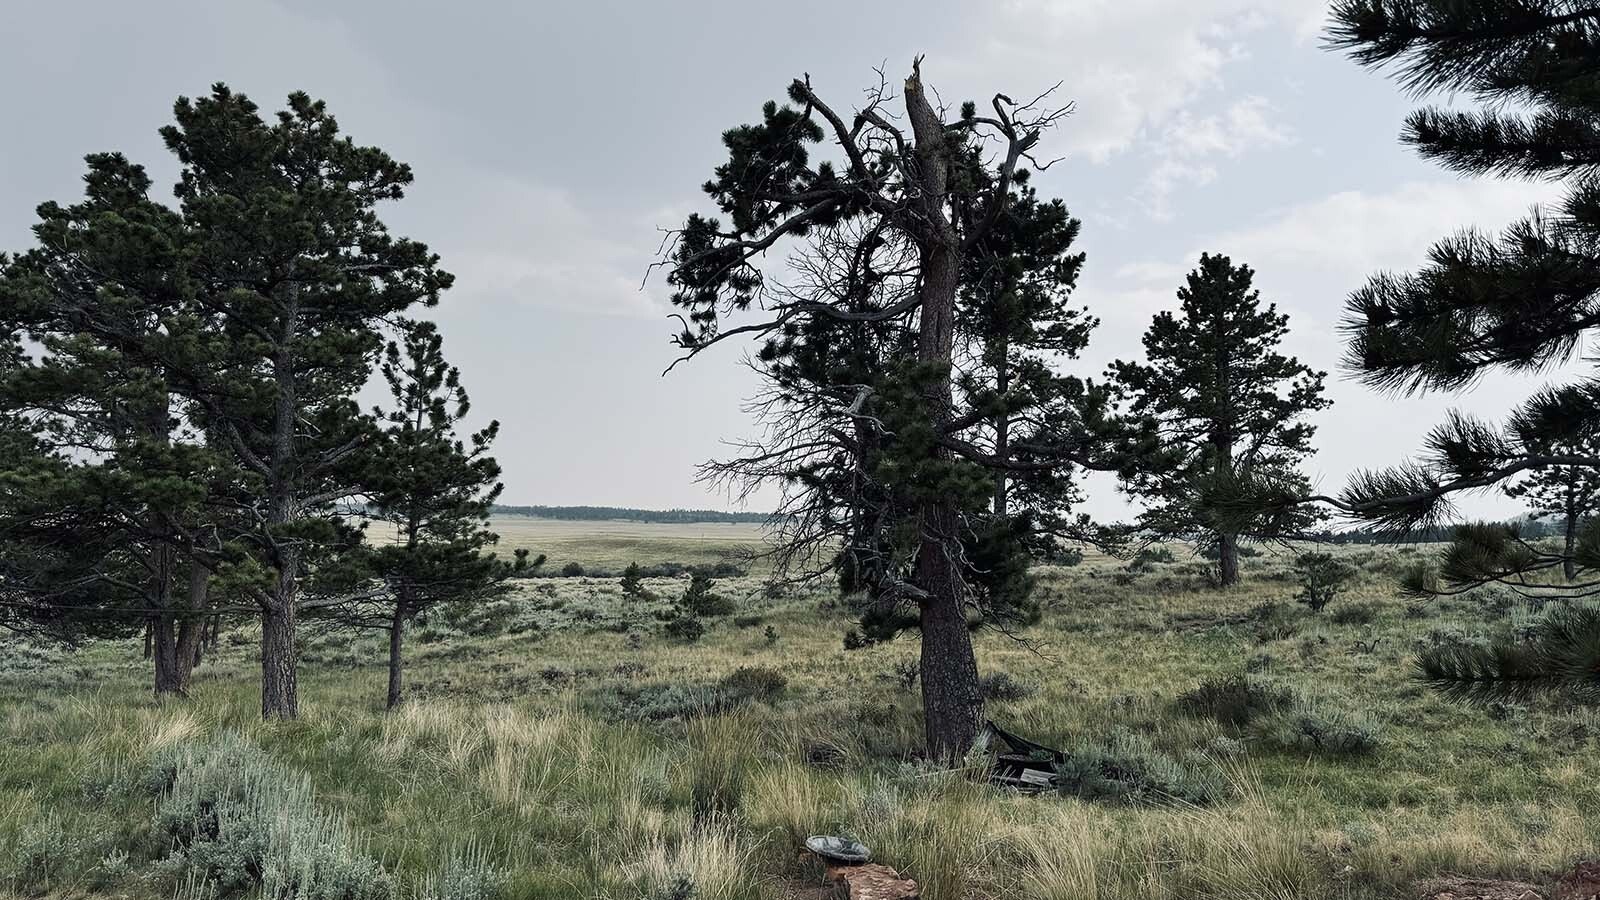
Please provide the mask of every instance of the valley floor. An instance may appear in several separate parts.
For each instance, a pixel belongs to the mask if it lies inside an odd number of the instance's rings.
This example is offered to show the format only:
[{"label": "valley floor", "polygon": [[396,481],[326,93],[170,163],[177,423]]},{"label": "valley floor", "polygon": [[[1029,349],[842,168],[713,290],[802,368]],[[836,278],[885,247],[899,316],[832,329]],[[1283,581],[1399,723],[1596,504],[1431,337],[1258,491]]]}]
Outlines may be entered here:
[{"label": "valley floor", "polygon": [[[844,650],[849,613],[827,593],[768,594],[756,576],[719,579],[716,590],[740,605],[691,645],[664,636],[659,618],[688,578],[647,578],[654,600],[624,599],[614,577],[529,578],[491,609],[433,619],[411,634],[408,701],[385,715],[383,635],[311,632],[303,643],[301,721],[266,725],[256,718],[255,629],[239,621],[200,669],[190,699],[154,702],[136,641],[65,650],[10,640],[0,650],[0,888],[21,896],[212,897],[295,883],[306,897],[776,899],[819,875],[798,851],[809,833],[848,833],[921,884],[926,898],[1256,898],[1407,897],[1416,879],[1454,871],[1541,881],[1600,848],[1600,716],[1556,703],[1465,707],[1416,683],[1409,667],[1418,646],[1478,639],[1523,613],[1493,591],[1425,604],[1399,598],[1394,577],[1426,550],[1362,547],[1337,551],[1364,570],[1359,585],[1316,616],[1295,605],[1286,556],[1269,553],[1246,560],[1244,585],[1224,593],[1205,586],[1202,561],[1153,562],[1140,573],[1105,557],[1040,573],[1044,620],[1016,636],[979,634],[990,717],[1010,730],[1095,762],[1074,779],[1072,796],[1022,796],[986,785],[973,771],[939,772],[921,765],[914,640]],[[640,541],[583,561],[593,570],[669,561],[681,547]],[[231,797],[233,835],[194,836],[184,802]],[[252,840],[268,866],[238,861]],[[578,560],[576,538],[548,566]]]}]

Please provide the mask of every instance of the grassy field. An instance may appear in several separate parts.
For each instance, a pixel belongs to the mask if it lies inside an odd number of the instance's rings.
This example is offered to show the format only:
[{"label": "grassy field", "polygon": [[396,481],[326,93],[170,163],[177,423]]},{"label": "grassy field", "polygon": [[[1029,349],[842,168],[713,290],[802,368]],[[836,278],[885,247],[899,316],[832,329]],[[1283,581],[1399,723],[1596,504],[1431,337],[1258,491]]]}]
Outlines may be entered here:
[{"label": "grassy field", "polygon": [[[415,631],[407,706],[384,715],[381,635],[308,634],[303,651],[301,721],[266,725],[256,719],[254,630],[244,621],[228,631],[187,701],[153,702],[136,643],[94,644],[72,652],[13,641],[0,644],[0,885],[17,896],[218,897],[294,888],[304,897],[553,898],[576,897],[721,900],[797,897],[819,874],[797,850],[810,832],[851,833],[920,883],[929,898],[1408,898],[1417,879],[1453,871],[1541,880],[1600,848],[1599,716],[1553,703],[1475,708],[1452,703],[1415,683],[1408,667],[1417,646],[1479,639],[1522,614],[1509,598],[1490,592],[1421,604],[1397,597],[1394,577],[1427,550],[1362,548],[1336,551],[1362,568],[1359,584],[1317,616],[1295,605],[1286,555],[1270,553],[1245,560],[1245,583],[1227,592],[1211,590],[1188,554],[1139,568],[1106,557],[1039,573],[1046,616],[1018,640],[986,631],[977,642],[994,720],[1016,732],[1112,766],[1081,773],[1073,795],[1023,796],[986,785],[973,769],[942,773],[920,764],[914,641],[844,650],[849,613],[828,593],[769,595],[754,575],[717,582],[740,608],[689,645],[664,636],[659,618],[688,578],[648,579],[654,600],[624,599],[614,578],[529,578],[491,609],[434,619]],[[758,537],[741,526],[615,526],[524,520],[500,525],[506,543],[593,568],[718,561]],[[194,821],[222,823],[197,838]]]}]

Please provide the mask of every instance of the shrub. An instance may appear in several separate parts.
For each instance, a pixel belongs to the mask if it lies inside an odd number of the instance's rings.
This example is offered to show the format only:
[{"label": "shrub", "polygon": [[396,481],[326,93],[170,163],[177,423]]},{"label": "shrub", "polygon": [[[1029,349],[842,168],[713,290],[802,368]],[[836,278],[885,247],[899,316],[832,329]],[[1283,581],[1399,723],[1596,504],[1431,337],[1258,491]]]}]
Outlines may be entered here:
[{"label": "shrub", "polygon": [[84,840],[66,829],[60,819],[53,815],[47,815],[22,827],[11,850],[7,874],[16,885],[28,889],[46,889],[69,874],[86,848]]},{"label": "shrub", "polygon": [[1138,551],[1125,567],[1126,572],[1132,574],[1143,574],[1152,571],[1157,564],[1171,564],[1177,560],[1170,549],[1163,547],[1148,547]]},{"label": "shrub", "polygon": [[507,881],[507,872],[491,864],[486,853],[476,847],[468,848],[451,853],[442,870],[430,876],[419,886],[418,900],[491,900],[501,894]]},{"label": "shrub", "polygon": [[1016,680],[1006,673],[998,672],[980,678],[980,693],[984,700],[1004,702],[1021,700],[1033,694],[1036,690],[1033,686]]},{"label": "shrub", "polygon": [[637,562],[632,562],[625,570],[620,580],[620,587],[624,597],[636,600],[650,599],[650,593],[643,584],[641,570]]},{"label": "shrub", "polygon": [[585,574],[585,570],[583,566],[576,562],[569,562],[560,569],[562,577],[580,577]]},{"label": "shrub", "polygon": [[1299,633],[1299,624],[1295,620],[1290,608],[1284,604],[1270,601],[1259,605],[1250,612],[1255,638],[1261,643],[1292,638]]},{"label": "shrub", "polygon": [[1378,607],[1372,603],[1354,603],[1341,606],[1330,614],[1330,619],[1334,624],[1343,625],[1369,625],[1377,620],[1379,613]]},{"label": "shrub", "polygon": [[693,616],[680,614],[667,620],[663,628],[664,632],[672,638],[689,643],[693,643],[699,641],[706,631],[705,625]]},{"label": "shrub", "polygon": [[1225,677],[1209,679],[1179,696],[1177,703],[1179,709],[1190,715],[1208,717],[1225,726],[1236,728],[1242,727],[1261,717],[1292,708],[1296,700],[1294,693],[1286,688],[1272,685],[1245,675],[1233,675]]},{"label": "shrub", "polygon": [[1319,612],[1335,599],[1358,574],[1358,569],[1327,552],[1309,552],[1298,555],[1294,563],[1294,571],[1302,589],[1295,599],[1314,613]]},{"label": "shrub", "polygon": [[775,669],[763,666],[743,666],[728,674],[719,683],[722,690],[730,695],[741,700],[750,699],[768,700],[779,695],[787,688],[787,678]]},{"label": "shrub", "polygon": [[1311,704],[1299,703],[1292,708],[1256,723],[1255,733],[1261,743],[1286,751],[1326,756],[1365,756],[1375,752],[1382,746],[1379,726],[1365,717],[1325,710]]},{"label": "shrub", "polygon": [[692,616],[705,617],[716,617],[730,615],[737,609],[733,599],[724,597],[713,592],[715,582],[705,573],[698,571],[691,576],[691,581],[680,602],[680,606]]},{"label": "shrub", "polygon": [[756,627],[764,624],[764,617],[757,615],[743,615],[734,617],[733,624],[738,628],[743,629]]},{"label": "shrub", "polygon": [[690,720],[709,715],[723,714],[753,702],[773,700],[787,688],[787,680],[781,673],[766,667],[752,666],[739,668],[717,682],[693,684],[672,683],[652,684],[618,690],[611,698],[612,712],[621,718],[643,721]]},{"label": "shrub", "polygon": [[258,747],[236,734],[228,733],[206,743],[178,745],[155,760],[147,784],[162,785],[155,807],[155,827],[171,840],[173,849],[167,866],[203,880],[223,893],[257,890],[265,897],[293,897],[299,900],[387,900],[394,895],[394,878],[375,860],[368,856],[344,822],[315,808],[309,779],[274,762]]},{"label": "shrub", "polygon": [[1224,794],[1222,782],[1214,766],[1202,758],[1189,762],[1179,761],[1157,750],[1143,737],[1119,730],[1110,733],[1103,741],[1083,743],[1068,751],[1066,759],[1057,765],[1058,787],[1063,794],[1103,802],[1174,801],[1202,805],[1214,802]]}]

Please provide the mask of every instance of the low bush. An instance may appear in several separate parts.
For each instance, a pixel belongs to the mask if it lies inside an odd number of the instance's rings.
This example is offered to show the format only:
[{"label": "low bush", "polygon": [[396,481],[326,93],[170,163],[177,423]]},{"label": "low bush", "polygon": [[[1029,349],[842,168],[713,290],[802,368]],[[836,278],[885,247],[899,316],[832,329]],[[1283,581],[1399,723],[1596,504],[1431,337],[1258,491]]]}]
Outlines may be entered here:
[{"label": "low bush", "polygon": [[1034,693],[1035,689],[1032,685],[1016,680],[1006,673],[998,672],[983,676],[980,680],[980,693],[985,701],[998,701],[1002,702],[1022,700]]},{"label": "low bush", "polygon": [[1159,751],[1141,736],[1116,729],[1100,741],[1083,743],[1068,751],[1066,760],[1057,765],[1058,788],[1064,794],[1094,801],[1121,803],[1174,801],[1206,806],[1224,795],[1223,782],[1214,764],[1201,757],[1181,761]]},{"label": "low bush", "polygon": [[1366,717],[1328,710],[1308,703],[1297,703],[1294,707],[1258,721],[1252,729],[1258,743],[1288,752],[1306,753],[1326,757],[1357,757],[1373,754],[1381,747],[1381,734],[1378,725]]},{"label": "low bush", "polygon": [[1340,606],[1330,614],[1330,621],[1338,625],[1370,625],[1377,621],[1379,614],[1379,609],[1377,605],[1372,603],[1353,603]]},{"label": "low bush", "polygon": [[720,688],[731,696],[743,700],[767,700],[782,694],[788,683],[787,677],[774,669],[763,666],[742,666],[725,676],[719,683]]},{"label": "low bush", "polygon": [[1227,727],[1240,728],[1262,717],[1290,709],[1296,702],[1296,695],[1287,688],[1273,685],[1245,674],[1209,679],[1179,696],[1177,703],[1179,709],[1190,715],[1208,717]]},{"label": "low bush", "polygon": [[1359,574],[1356,568],[1331,554],[1324,552],[1309,552],[1298,555],[1294,563],[1294,572],[1302,589],[1295,599],[1314,613],[1319,612],[1331,603]]},{"label": "low bush", "polygon": [[165,864],[174,874],[196,877],[223,894],[259,890],[261,897],[292,897],[298,900],[388,900],[395,895],[395,881],[379,862],[367,855],[344,821],[316,809],[308,778],[274,762],[257,746],[232,732],[209,741],[178,745],[155,760],[147,783],[162,786],[155,804],[154,827],[171,841],[172,851]]},{"label": "low bush", "polygon": [[663,631],[672,638],[688,643],[694,643],[701,639],[706,631],[704,624],[694,617],[687,615],[677,615],[668,619],[663,626]]}]

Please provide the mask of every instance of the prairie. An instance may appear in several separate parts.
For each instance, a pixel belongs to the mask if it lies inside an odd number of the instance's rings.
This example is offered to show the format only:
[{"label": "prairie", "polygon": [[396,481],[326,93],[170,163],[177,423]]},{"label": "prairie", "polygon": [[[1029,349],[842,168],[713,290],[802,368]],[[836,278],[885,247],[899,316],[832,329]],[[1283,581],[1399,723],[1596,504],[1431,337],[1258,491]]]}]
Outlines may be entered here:
[{"label": "prairie", "polygon": [[[983,630],[977,640],[991,720],[1078,758],[1106,761],[1065,793],[1027,796],[987,784],[977,764],[951,773],[922,765],[912,640],[845,650],[850,611],[827,589],[767,591],[758,572],[716,582],[739,607],[690,644],[662,633],[659,616],[684,589],[688,577],[646,578],[652,598],[624,598],[615,577],[530,577],[488,608],[434,616],[411,637],[406,705],[384,714],[384,636],[306,627],[302,650],[302,719],[273,725],[258,720],[255,626],[232,622],[186,700],[153,701],[137,641],[93,642],[72,650],[8,638],[0,645],[0,885],[13,896],[165,898],[252,895],[262,877],[297,878],[329,897],[360,897],[375,884],[398,898],[785,898],[816,882],[818,872],[797,850],[808,833],[848,833],[921,884],[927,898],[1373,898],[1410,896],[1415,880],[1453,871],[1542,881],[1600,847],[1600,764],[1593,749],[1600,717],[1555,701],[1470,707],[1417,683],[1410,667],[1416,647],[1479,640],[1533,614],[1491,590],[1423,603],[1399,597],[1394,578],[1430,547],[1336,548],[1362,576],[1320,614],[1296,605],[1287,551],[1268,550],[1245,560],[1243,584],[1225,593],[1206,586],[1203,562],[1181,548],[1134,566],[1105,556],[1038,572],[1042,621],[1013,635]],[[503,543],[595,569],[736,559],[760,540],[751,527],[621,525],[498,521]],[[249,873],[230,894],[230,857],[185,843],[172,810],[209,789],[237,801],[239,827],[272,848],[319,847],[299,874]]]}]

